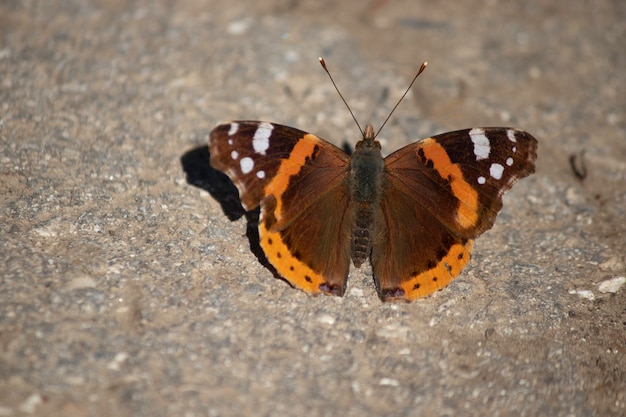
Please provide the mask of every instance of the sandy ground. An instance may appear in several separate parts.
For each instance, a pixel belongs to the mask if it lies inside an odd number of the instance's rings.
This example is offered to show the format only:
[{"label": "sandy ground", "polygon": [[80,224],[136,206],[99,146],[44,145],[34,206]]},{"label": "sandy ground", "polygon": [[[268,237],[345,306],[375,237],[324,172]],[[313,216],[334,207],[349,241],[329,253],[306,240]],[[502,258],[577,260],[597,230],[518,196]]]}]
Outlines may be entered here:
[{"label": "sandy ground", "polygon": [[[250,4],[238,1],[10,1],[0,2],[0,416],[36,415],[49,416],[337,416],[417,415],[432,416],[622,416],[626,414],[626,286],[613,285],[625,276],[626,223],[626,2],[617,0],[504,2],[495,0],[458,2],[394,1],[353,2],[265,0]],[[430,134],[472,126],[509,125],[531,131],[540,141],[537,174],[520,182],[509,194],[495,227],[476,242],[471,264],[448,288],[413,304],[382,304],[376,296],[370,269],[353,270],[345,298],[310,297],[274,278],[250,251],[245,218],[232,222],[211,192],[216,185],[206,174],[206,135],[217,122],[232,119],[263,119],[296,126],[340,144],[357,140],[359,132],[318,64],[322,54],[361,123],[380,124],[423,60],[430,64],[381,135],[386,153]],[[573,155],[586,178],[577,178],[568,158]]]}]

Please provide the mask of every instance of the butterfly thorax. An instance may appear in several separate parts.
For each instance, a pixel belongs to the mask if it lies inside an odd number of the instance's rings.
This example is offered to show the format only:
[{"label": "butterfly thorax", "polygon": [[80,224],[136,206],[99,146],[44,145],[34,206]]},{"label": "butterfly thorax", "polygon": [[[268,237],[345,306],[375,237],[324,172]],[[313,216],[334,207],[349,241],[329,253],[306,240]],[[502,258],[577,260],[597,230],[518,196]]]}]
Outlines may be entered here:
[{"label": "butterfly thorax", "polygon": [[367,125],[362,140],[357,143],[350,162],[350,175],[349,180],[354,221],[351,233],[351,257],[355,266],[359,267],[370,256],[372,247],[373,225],[381,194],[382,180],[384,165],[380,143],[374,140],[374,132],[371,125]]}]

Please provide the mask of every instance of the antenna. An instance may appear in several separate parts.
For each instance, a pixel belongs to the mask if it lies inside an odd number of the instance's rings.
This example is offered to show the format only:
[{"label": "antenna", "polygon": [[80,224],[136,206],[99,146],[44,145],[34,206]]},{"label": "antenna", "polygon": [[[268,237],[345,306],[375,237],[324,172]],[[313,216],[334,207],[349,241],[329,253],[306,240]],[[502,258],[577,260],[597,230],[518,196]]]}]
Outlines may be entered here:
[{"label": "antenna", "polygon": [[355,116],[352,111],[350,107],[338,88],[328,69],[327,68],[325,61],[322,57],[318,57],[321,65],[329,77],[331,81],[337,92],[346,106],[356,124],[360,131],[362,136],[364,136],[364,132]]},{"label": "antenna", "polygon": [[[414,83],[420,74],[424,71],[428,64],[428,62],[423,62],[419,69],[406,90],[391,111],[374,136],[374,140],[376,138],[401,102],[408,93]],[[329,77],[331,81],[337,92],[346,106],[362,135],[365,135],[360,125],[350,107],[338,88],[327,67],[325,61],[322,57],[318,57],[321,65]]]},{"label": "antenna", "polygon": [[376,133],[374,137],[375,138],[376,138],[387,122],[393,113],[407,94],[418,77],[425,69],[428,64],[428,62],[424,61],[426,62],[423,62],[413,79],[404,93],[390,112],[389,114],[381,126]]}]

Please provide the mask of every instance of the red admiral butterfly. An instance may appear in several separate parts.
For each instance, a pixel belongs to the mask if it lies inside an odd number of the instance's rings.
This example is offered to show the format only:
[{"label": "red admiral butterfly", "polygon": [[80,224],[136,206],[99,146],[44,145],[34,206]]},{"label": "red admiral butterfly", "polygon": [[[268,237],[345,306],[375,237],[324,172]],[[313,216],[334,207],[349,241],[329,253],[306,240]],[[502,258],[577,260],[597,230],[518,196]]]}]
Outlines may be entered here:
[{"label": "red admiral butterfly", "polygon": [[357,268],[369,259],[378,293],[382,300],[413,300],[447,286],[469,262],[473,240],[492,226],[502,205],[502,196],[516,180],[534,173],[538,141],[526,131],[503,127],[472,128],[440,134],[408,145],[383,158],[380,144],[371,125],[367,125],[351,156],[325,140],[295,128],[261,121],[234,121],[217,126],[211,133],[209,143],[211,165],[229,176],[238,189],[243,207],[249,211],[261,206],[259,226],[260,245],[269,261],[283,278],[294,286],[310,294],[326,293],[340,296],[344,294],[351,260]]}]

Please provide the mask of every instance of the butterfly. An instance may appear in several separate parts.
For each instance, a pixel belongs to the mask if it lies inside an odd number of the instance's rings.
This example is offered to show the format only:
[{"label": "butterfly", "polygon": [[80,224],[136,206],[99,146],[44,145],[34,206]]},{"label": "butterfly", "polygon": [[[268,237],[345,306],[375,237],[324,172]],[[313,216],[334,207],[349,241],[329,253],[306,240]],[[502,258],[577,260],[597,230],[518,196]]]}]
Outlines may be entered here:
[{"label": "butterfly", "polygon": [[237,187],[243,208],[249,212],[260,206],[259,243],[267,259],[281,276],[292,285],[310,294],[324,293],[340,296],[345,293],[351,261],[358,268],[368,260],[371,264],[377,292],[382,301],[411,300],[426,296],[448,285],[469,262],[474,239],[492,227],[502,206],[502,196],[516,181],[534,172],[538,141],[526,131],[505,127],[472,128],[439,134],[408,145],[383,158],[380,144],[371,125],[366,126],[351,155],[320,137],[292,127],[261,121],[234,121],[216,126],[209,137],[210,165],[226,174]]}]

